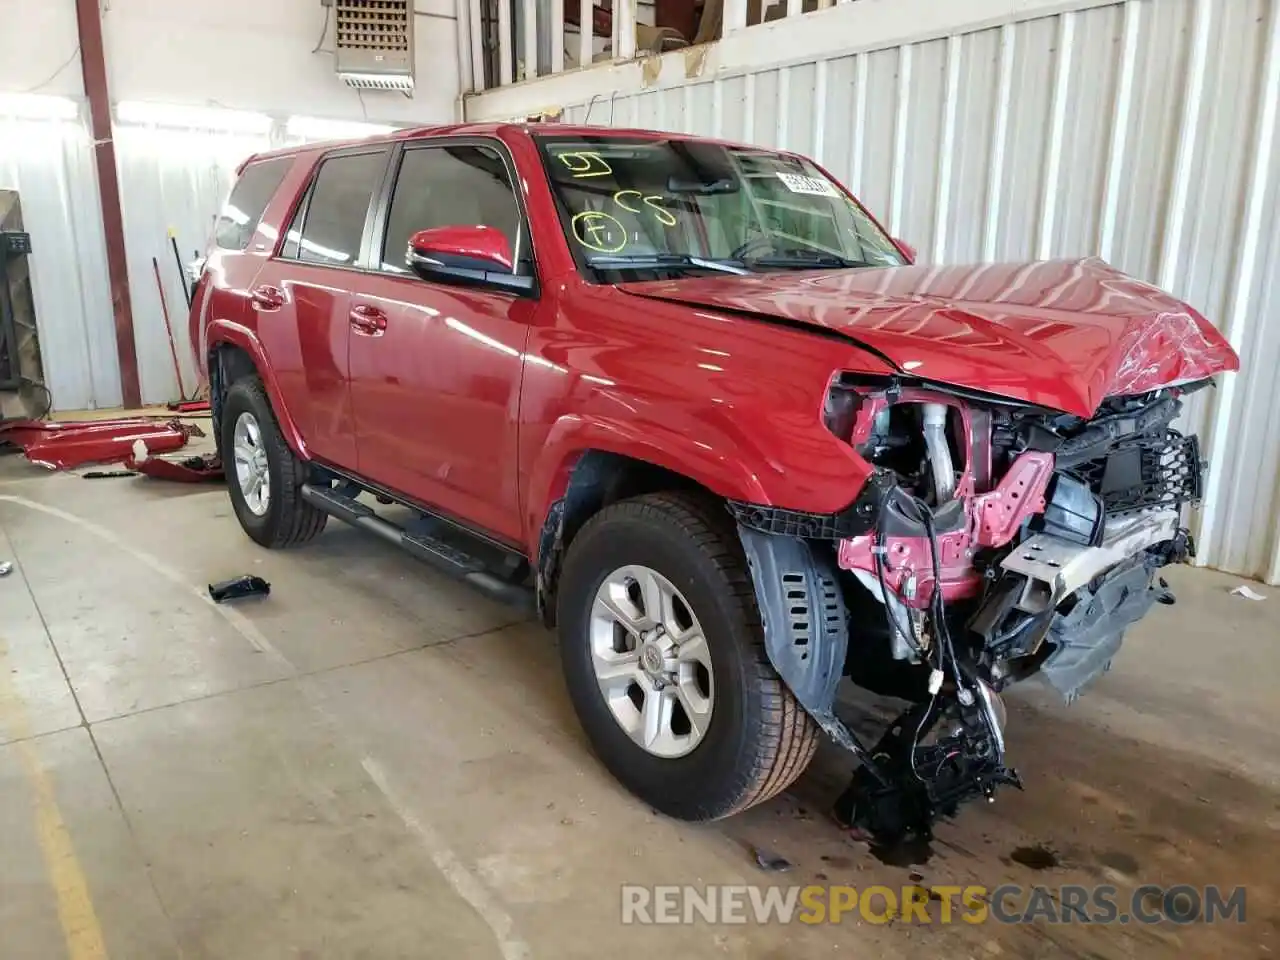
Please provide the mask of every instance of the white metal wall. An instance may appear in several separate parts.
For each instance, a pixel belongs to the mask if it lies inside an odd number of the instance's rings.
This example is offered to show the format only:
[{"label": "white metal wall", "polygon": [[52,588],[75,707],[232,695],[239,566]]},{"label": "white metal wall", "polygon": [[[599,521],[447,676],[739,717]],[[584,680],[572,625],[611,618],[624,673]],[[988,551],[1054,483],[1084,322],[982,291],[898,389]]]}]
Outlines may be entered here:
[{"label": "white metal wall", "polygon": [[31,273],[44,375],[57,409],[80,409],[118,406],[121,402],[121,389],[92,145],[88,134],[80,121],[22,120],[0,116],[0,187],[19,190],[25,229],[32,237]]},{"label": "white metal wall", "polygon": [[187,130],[123,125],[116,127],[116,145],[141,392],[144,403],[163,403],[180,396],[166,332],[152,257],[158,264],[182,373],[182,383],[188,395],[193,392],[197,378],[188,330],[188,311],[168,232],[174,231],[184,265],[205,252],[212,230],[214,217],[229,190],[236,166],[252,153],[271,148],[271,138],[208,130]]},{"label": "white metal wall", "polygon": [[1199,516],[1203,563],[1280,583],[1280,212],[1280,144],[1275,127],[1280,85],[1280,0],[1126,0],[1112,4],[919,43],[771,69],[754,69],[623,96],[600,95],[565,108],[565,120],[708,134],[791,149],[814,155],[930,261],[958,262],[1100,255],[1126,272],[1161,285],[1194,305],[1222,329],[1243,356],[1243,372],[1190,403],[1186,426],[1200,431],[1212,459],[1208,495]]},{"label": "white metal wall", "polygon": [[[120,406],[122,397],[92,145],[83,121],[19,120],[0,116],[0,186],[20,191],[25,229],[32,235],[33,290],[45,377],[56,410],[99,409]],[[185,387],[190,394],[196,384],[187,330],[187,310],[167,231],[175,230],[185,262],[204,249],[211,234],[212,219],[227,191],[237,164],[254,151],[270,148],[272,139],[218,131],[161,129],[123,125],[116,127],[116,145],[142,401],[153,405],[178,398],[178,389],[151,258],[159,261]]]}]

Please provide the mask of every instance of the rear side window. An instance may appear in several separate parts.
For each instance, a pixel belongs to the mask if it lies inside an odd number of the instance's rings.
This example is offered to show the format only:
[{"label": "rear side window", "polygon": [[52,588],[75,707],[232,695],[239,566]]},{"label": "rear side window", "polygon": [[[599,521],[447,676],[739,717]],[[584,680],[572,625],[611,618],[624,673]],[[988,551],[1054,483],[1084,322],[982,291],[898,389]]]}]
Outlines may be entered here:
[{"label": "rear side window", "polygon": [[215,230],[215,242],[218,247],[231,250],[245,250],[271,198],[280,185],[293,161],[291,156],[251,163],[246,167],[233,189],[218,218]]},{"label": "rear side window", "polygon": [[315,178],[309,198],[301,207],[287,235],[283,256],[309,262],[336,265],[353,265],[359,257],[362,237],[373,194],[383,176],[386,160],[386,150],[373,153],[334,156],[323,161]]},{"label": "rear side window", "polygon": [[421,230],[444,226],[481,225],[497,228],[506,235],[518,263],[527,255],[520,243],[521,214],[506,166],[500,154],[492,148],[471,144],[406,149],[404,154],[390,207],[380,269],[392,272],[406,272],[405,255],[410,236]]}]

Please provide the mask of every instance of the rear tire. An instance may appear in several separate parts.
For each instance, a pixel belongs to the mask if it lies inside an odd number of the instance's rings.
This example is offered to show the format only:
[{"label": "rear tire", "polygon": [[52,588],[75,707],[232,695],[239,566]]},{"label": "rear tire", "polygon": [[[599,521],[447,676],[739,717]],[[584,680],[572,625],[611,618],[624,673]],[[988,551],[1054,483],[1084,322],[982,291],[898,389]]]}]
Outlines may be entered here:
[{"label": "rear tire", "polygon": [[[562,664],[573,706],[597,755],[619,781],[660,812],[682,820],[706,821],[731,815],[779,794],[804,772],[817,746],[819,730],[772,667],[767,656],[755,594],[737,534],[721,504],[702,497],[672,492],[647,495],[607,507],[586,523],[569,546],[558,591],[558,616]],[[619,619],[614,640],[601,640],[602,612],[613,608],[600,598],[641,596],[643,592],[611,593],[632,571],[642,579],[653,573],[664,591],[663,611],[674,594],[674,609],[688,608],[675,618],[703,637],[710,656],[708,704],[709,721],[679,724],[687,747],[654,750],[618,714],[631,712],[616,691],[607,699],[600,667],[612,655],[606,648],[611,642],[618,657],[629,658],[634,643],[639,681],[622,692],[643,716],[651,682],[659,693],[685,683],[654,671],[656,659],[641,655],[662,629],[633,631]],[[676,663],[683,641],[675,640],[667,662]],[[687,745],[694,732],[698,740],[690,750]],[[639,600],[628,610],[644,610]]]},{"label": "rear tire", "polygon": [[[227,393],[220,417],[222,455],[231,501],[242,528],[253,540],[269,548],[281,548],[302,544],[314,538],[324,529],[328,515],[303,501],[299,489],[307,475],[307,464],[294,455],[283,437],[262,381],[256,375],[237,380]],[[246,462],[251,464],[249,471],[244,470]]]}]

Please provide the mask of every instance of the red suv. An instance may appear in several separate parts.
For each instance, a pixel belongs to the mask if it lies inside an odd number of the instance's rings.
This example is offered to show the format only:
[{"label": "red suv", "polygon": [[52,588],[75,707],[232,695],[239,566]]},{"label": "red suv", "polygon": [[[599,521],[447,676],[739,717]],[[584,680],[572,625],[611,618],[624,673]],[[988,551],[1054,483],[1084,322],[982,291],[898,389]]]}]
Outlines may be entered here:
[{"label": "red suv", "polygon": [[[724,817],[779,793],[803,771],[824,732],[859,762],[837,815],[881,836],[923,832],[963,801],[1017,780],[1004,758],[1003,687],[1037,673],[1069,699],[1109,666],[1127,626],[1170,597],[1157,569],[1192,553],[1181,510],[1199,497],[1202,465],[1196,439],[1174,430],[1183,396],[1239,364],[1229,345],[1193,308],[1096,260],[920,267],[841,184],[804,156],[674,134],[561,126],[487,125],[418,130],[351,144],[308,146],[250,158],[229,198],[192,310],[192,333],[210,382],[214,421],[235,511],[248,536],[270,548],[310,541],[332,516],[364,528],[492,594],[532,604],[558,632],[568,692],[599,757],[623,783],[659,810],[687,820]],[[864,745],[832,708],[841,678],[910,703],[877,744]],[[408,506],[409,522],[392,522],[379,505]]]}]

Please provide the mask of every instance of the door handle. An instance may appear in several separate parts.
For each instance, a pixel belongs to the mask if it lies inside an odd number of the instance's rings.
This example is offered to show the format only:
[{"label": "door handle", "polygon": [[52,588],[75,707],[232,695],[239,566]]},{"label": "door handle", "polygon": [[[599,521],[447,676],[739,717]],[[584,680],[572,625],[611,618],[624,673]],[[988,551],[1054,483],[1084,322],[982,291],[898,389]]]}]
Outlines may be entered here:
[{"label": "door handle", "polygon": [[349,314],[350,325],[358,333],[369,336],[380,336],[385,330],[387,326],[387,316],[383,311],[370,305],[361,304],[353,307]]},{"label": "door handle", "polygon": [[255,306],[263,310],[277,310],[285,305],[285,294],[276,286],[264,285],[253,290],[250,295],[250,299]]}]

